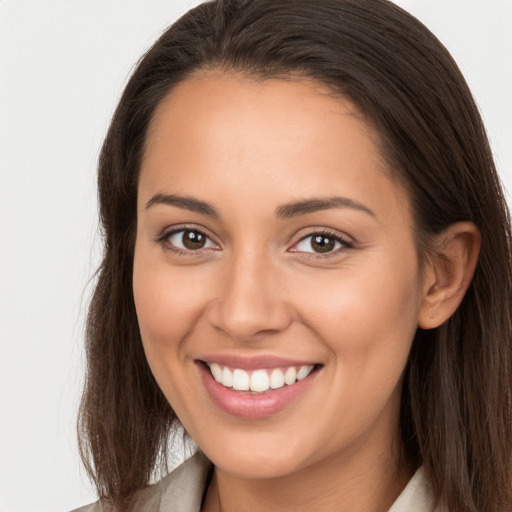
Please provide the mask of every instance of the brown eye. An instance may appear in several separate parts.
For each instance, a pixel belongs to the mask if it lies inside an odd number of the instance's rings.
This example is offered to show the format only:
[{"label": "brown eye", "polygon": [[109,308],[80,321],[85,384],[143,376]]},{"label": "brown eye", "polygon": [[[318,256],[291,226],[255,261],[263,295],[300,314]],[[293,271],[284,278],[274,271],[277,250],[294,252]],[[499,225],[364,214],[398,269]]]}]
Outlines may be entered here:
[{"label": "brown eye", "polygon": [[203,248],[206,242],[206,238],[203,234],[196,231],[184,231],[182,237],[182,242],[184,246],[188,249],[192,250],[199,249]]},{"label": "brown eye", "polygon": [[218,249],[218,246],[205,234],[200,231],[191,229],[183,229],[175,232],[166,237],[167,242],[172,246],[177,249],[185,251],[197,251],[203,249]]},{"label": "brown eye", "polygon": [[311,246],[314,251],[318,253],[324,253],[332,251],[335,247],[335,242],[334,238],[323,235],[317,235],[312,237],[311,238]]},{"label": "brown eye", "polygon": [[293,252],[311,253],[319,255],[330,253],[337,253],[345,249],[349,249],[353,247],[352,243],[340,237],[333,234],[321,232],[317,232],[309,235],[303,238],[289,250]]}]

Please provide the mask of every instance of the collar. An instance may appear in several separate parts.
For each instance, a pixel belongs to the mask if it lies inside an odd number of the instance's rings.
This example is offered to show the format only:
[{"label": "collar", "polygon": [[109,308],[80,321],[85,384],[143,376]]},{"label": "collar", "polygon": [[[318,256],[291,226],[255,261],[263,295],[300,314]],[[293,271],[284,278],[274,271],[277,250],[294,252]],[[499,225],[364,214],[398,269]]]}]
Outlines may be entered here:
[{"label": "collar", "polygon": [[[213,467],[211,463],[202,452],[198,452],[178,467],[158,484],[161,488],[161,496],[159,507],[155,508],[155,512],[167,512],[171,510],[178,510],[182,512],[200,512],[201,505],[207,484],[210,480]],[[392,506],[388,512],[436,512],[443,512],[442,508],[436,507],[434,492],[422,466],[415,473],[407,485]]]}]

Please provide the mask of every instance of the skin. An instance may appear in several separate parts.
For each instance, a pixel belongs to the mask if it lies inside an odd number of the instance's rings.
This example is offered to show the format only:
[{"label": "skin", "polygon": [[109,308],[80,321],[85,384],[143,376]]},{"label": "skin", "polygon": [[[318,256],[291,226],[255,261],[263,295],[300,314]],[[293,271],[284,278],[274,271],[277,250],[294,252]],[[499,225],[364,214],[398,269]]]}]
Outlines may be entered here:
[{"label": "skin", "polygon": [[[461,297],[447,291],[450,285],[463,293],[465,288],[450,282],[456,274],[466,284],[468,272],[456,273],[448,262],[443,267],[451,277],[444,283],[434,265],[420,273],[412,217],[406,192],[393,181],[375,142],[376,136],[349,100],[332,97],[325,88],[308,80],[271,80],[258,82],[233,74],[201,73],[179,84],[158,107],[150,128],[140,175],[133,289],[144,349],[157,382],[190,435],[216,466],[202,511],[313,510],[375,512],[388,510],[414,471],[405,464],[399,465],[397,431],[402,376],[417,325],[436,326],[457,306]],[[312,361],[321,367],[299,398],[278,413],[255,421],[229,415],[213,403],[200,377],[197,362],[209,354],[266,355]],[[280,206],[311,199],[328,199],[334,196],[347,198],[353,203],[286,217],[278,215]],[[198,230],[209,237],[203,249],[177,251],[182,235],[165,236],[181,229]],[[446,238],[445,243],[458,256],[476,245],[469,225]],[[217,213],[193,211],[188,204],[168,204],[154,199],[159,193],[206,201]],[[329,253],[316,253],[308,236],[326,232],[343,240]],[[444,307],[448,294],[454,303]]]}]

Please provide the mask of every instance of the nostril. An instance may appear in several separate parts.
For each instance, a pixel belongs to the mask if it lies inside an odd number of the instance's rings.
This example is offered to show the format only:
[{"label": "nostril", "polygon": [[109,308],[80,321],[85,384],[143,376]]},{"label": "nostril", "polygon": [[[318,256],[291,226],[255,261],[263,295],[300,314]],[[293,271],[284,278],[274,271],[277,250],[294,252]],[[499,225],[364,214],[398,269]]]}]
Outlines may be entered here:
[{"label": "nostril", "polygon": [[269,301],[243,300],[237,300],[234,298],[227,300],[219,301],[212,305],[208,312],[208,318],[210,323],[216,330],[224,332],[232,339],[241,341],[245,341],[270,335],[283,331],[292,323],[292,317],[284,306],[276,302]]}]

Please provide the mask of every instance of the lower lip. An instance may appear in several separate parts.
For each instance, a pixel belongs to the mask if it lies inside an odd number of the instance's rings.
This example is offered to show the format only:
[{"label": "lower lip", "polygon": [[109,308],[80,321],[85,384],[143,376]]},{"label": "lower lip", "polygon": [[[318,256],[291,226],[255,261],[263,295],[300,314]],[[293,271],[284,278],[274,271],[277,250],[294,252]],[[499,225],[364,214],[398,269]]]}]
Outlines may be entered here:
[{"label": "lower lip", "polygon": [[270,389],[266,392],[256,394],[243,391],[238,391],[226,387],[216,381],[209,370],[203,362],[197,363],[204,384],[213,402],[223,411],[230,415],[241,418],[248,419],[262,419],[273,415],[283,410],[304,393],[313,380],[318,371],[314,370],[305,378],[292,385],[286,385],[275,390]]}]

